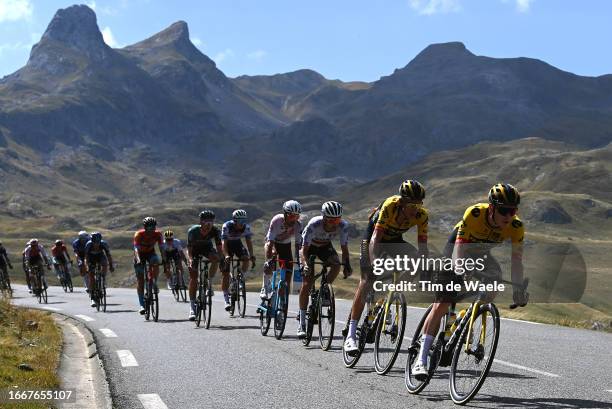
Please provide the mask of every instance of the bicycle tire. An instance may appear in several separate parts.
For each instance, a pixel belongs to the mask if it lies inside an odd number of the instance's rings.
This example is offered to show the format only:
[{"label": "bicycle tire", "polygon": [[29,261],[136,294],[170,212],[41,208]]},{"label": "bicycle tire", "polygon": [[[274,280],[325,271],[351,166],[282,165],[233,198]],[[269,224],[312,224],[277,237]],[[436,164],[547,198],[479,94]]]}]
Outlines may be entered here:
[{"label": "bicycle tire", "polygon": [[60,280],[60,283],[65,293],[68,292],[68,288],[66,280],[66,271],[62,269],[62,276]]},{"label": "bicycle tire", "polygon": [[241,318],[244,318],[246,314],[246,285],[243,278],[241,276],[238,282],[238,304],[239,314]]},{"label": "bicycle tire", "polygon": [[150,287],[148,279],[145,284],[144,304],[145,310],[145,320],[148,321],[150,320],[151,311],[151,307],[150,306],[151,302]]},{"label": "bicycle tire", "polygon": [[[319,299],[318,303],[319,309],[318,313],[319,341],[322,350],[326,351],[329,350],[332,344],[335,326],[335,297],[332,285],[327,283],[326,282],[327,292],[323,293],[323,287],[319,292]],[[325,293],[329,295],[329,306],[323,306],[323,297]]]},{"label": "bicycle tire", "polygon": [[438,364],[432,366],[431,362],[434,362],[430,356],[430,367],[429,374],[426,380],[422,381],[419,381],[411,375],[412,367],[419,353],[421,345],[422,330],[425,322],[432,308],[431,304],[422,316],[418,325],[414,332],[408,352],[405,369],[404,379],[407,390],[412,394],[418,394],[427,386]]},{"label": "bicycle tire", "polygon": [[[345,351],[344,346],[342,349],[343,356],[343,360],[345,367],[349,368],[353,368],[358,362],[363,352],[365,345],[365,335],[362,336],[363,329],[361,324],[356,330],[356,336],[358,343],[358,350],[354,355],[350,355]],[[346,331],[343,331],[343,346],[348,335],[348,324],[351,318],[351,312],[349,312],[347,319],[347,324]]]},{"label": "bicycle tire", "polygon": [[101,277],[100,296],[100,302],[102,305],[102,311],[106,313],[107,301],[106,296],[105,277],[103,276]]},{"label": "bicycle tire", "polygon": [[205,328],[208,329],[210,328],[210,325],[212,313],[212,291],[211,280],[207,278],[207,283],[206,300],[205,313],[206,323]]},{"label": "bicycle tire", "polygon": [[[284,280],[281,280],[278,287],[277,298],[277,308],[275,309],[274,324],[274,333],[277,340],[281,340],[285,329],[287,319],[288,303],[288,297],[289,297],[287,285]],[[282,289],[282,295],[280,294]]]},{"label": "bicycle tire", "polygon": [[263,309],[259,308],[260,320],[260,331],[262,336],[266,336],[269,330],[271,322],[271,314],[272,304],[271,300],[265,300],[265,312]]},{"label": "bicycle tire", "polygon": [[96,279],[95,299],[96,305],[96,309],[99,313],[101,306],[102,290],[101,292],[102,285],[101,280],[102,280],[101,276],[100,271],[96,271],[95,275]]},{"label": "bicycle tire", "polygon": [[[386,317],[383,309],[377,326],[374,347],[374,355],[375,369],[378,374],[383,375],[387,374],[392,368],[399,354],[403,339],[406,323],[407,307],[405,297],[403,293],[394,292],[386,301],[385,308],[388,302],[389,307],[387,311],[393,313],[392,308],[396,310],[396,315],[391,317],[395,322],[395,317],[400,316],[397,320],[397,327],[390,333],[391,338],[395,340],[392,352],[385,363],[383,352],[381,346],[381,337],[383,333],[388,334],[386,327]],[[394,328],[392,323],[391,329]]]},{"label": "bicycle tire", "polygon": [[68,272],[66,276],[67,280],[68,280],[68,284],[69,292],[72,293],[73,291],[73,283],[72,281],[70,272]]},{"label": "bicycle tire", "polygon": [[[312,340],[312,336],[314,329],[314,323],[317,319],[316,315],[318,310],[317,306],[316,306],[311,303],[310,304],[307,309],[306,318],[306,332],[305,336],[302,340],[303,346],[308,346]],[[316,302],[318,302],[318,298]]]},{"label": "bicycle tire", "polygon": [[175,301],[179,302],[180,301],[180,297],[178,280],[178,276],[176,268],[176,266],[173,260],[170,261],[171,265],[171,277],[172,293],[175,299]]},{"label": "bicycle tire", "polygon": [[500,320],[499,313],[496,306],[493,303],[481,305],[474,319],[475,323],[486,311],[491,315],[494,328],[493,331],[493,340],[490,351],[487,355],[483,349],[483,355],[487,361],[480,376],[478,378],[475,385],[465,394],[461,394],[457,389],[457,367],[460,355],[464,352],[463,346],[466,341],[469,325],[465,326],[454,350],[450,369],[449,382],[449,386],[451,397],[454,403],[460,405],[464,405],[470,401],[478,392],[482,386],[487,376],[494,359],[498,342],[500,329]]},{"label": "bicycle tire", "polygon": [[180,287],[179,289],[181,296],[182,301],[186,303],[187,301],[188,303],[187,296],[187,289],[185,283],[184,277],[184,273],[181,273],[180,276]]},{"label": "bicycle tire", "polygon": [[153,291],[151,295],[152,299],[151,305],[152,313],[153,318],[154,322],[158,322],[159,314],[159,299],[158,295],[159,291],[156,285],[153,281],[152,285],[153,287]]},{"label": "bicycle tire", "polygon": [[42,295],[44,303],[45,304],[49,303],[48,302],[48,297],[47,288],[46,290],[43,286]]},{"label": "bicycle tire", "polygon": [[196,327],[200,327],[201,322],[202,318],[203,309],[204,301],[204,291],[205,291],[204,287],[201,282],[200,282],[198,286],[198,292],[196,300]]},{"label": "bicycle tire", "polygon": [[229,312],[230,318],[234,316],[237,298],[237,287],[235,278],[231,278],[229,283],[230,293],[229,297],[230,299],[230,308]]}]

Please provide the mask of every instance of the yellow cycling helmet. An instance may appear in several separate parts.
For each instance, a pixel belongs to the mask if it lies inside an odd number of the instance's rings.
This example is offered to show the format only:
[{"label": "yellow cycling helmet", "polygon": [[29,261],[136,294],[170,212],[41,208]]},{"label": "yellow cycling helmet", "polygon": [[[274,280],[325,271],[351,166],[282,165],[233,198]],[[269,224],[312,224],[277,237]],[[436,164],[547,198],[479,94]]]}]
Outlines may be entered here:
[{"label": "yellow cycling helmet", "polygon": [[164,236],[166,240],[169,239],[173,239],[174,237],[174,232],[171,230],[167,230],[164,232]]}]

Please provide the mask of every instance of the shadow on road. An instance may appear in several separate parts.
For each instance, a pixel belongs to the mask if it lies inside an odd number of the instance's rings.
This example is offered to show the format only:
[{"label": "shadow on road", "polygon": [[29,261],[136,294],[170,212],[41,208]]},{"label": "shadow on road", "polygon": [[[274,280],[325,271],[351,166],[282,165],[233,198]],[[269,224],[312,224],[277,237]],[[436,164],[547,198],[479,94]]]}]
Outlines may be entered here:
[{"label": "shadow on road", "polygon": [[472,405],[476,406],[480,403],[495,404],[495,408],[532,408],[537,409],[554,407],[555,408],[570,409],[611,408],[612,402],[597,401],[582,399],[554,398],[518,398],[504,397],[482,394],[484,395],[477,395],[471,403]]},{"label": "shadow on road", "polygon": [[249,329],[257,329],[261,328],[259,326],[251,325],[244,325],[242,326],[211,326],[211,329],[226,330]]},{"label": "shadow on road", "polygon": [[119,313],[133,313],[138,311],[135,309],[130,310],[128,309],[125,310],[108,310],[107,309],[106,314]]}]

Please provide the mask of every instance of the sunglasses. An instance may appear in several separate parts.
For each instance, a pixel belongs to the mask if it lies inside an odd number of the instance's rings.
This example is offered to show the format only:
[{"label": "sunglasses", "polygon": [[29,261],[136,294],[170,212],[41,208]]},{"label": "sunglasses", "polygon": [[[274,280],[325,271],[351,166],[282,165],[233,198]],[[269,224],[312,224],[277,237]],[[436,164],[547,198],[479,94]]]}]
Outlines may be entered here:
[{"label": "sunglasses", "polygon": [[330,224],[335,225],[340,224],[341,220],[341,217],[332,218],[326,217],[324,218],[324,222]]},{"label": "sunglasses", "polygon": [[410,202],[409,199],[402,198],[401,200],[400,198],[400,203],[403,207],[410,208],[419,209],[422,207],[423,203],[421,202],[416,203],[414,202]]},{"label": "sunglasses", "polygon": [[214,223],[213,220],[200,220],[200,224],[203,225],[212,225]]},{"label": "sunglasses", "polygon": [[518,209],[515,207],[498,207],[496,208],[499,214],[503,216],[513,216],[517,214]]}]

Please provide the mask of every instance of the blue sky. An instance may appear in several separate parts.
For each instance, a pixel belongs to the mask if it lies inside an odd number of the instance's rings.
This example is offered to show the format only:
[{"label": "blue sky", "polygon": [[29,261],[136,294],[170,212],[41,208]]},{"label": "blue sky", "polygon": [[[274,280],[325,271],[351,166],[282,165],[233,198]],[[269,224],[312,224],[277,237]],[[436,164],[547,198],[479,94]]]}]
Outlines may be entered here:
[{"label": "blue sky", "polygon": [[[475,54],[497,57],[514,57],[521,56],[538,58],[567,71],[590,76],[612,73],[612,53],[609,45],[612,38],[612,1],[602,0],[581,1],[575,0],[396,0],[392,1],[360,0],[307,1],[271,0],[185,0],[179,1],[143,0],[85,0],[96,11],[99,26],[110,46],[119,47],[131,44],[152,35],[178,20],[185,20],[189,24],[192,41],[230,77],[246,74],[271,74],[309,67],[332,79],[373,81],[405,65],[427,45],[438,42],[461,41]],[[68,1],[0,0],[0,77],[13,72],[26,63],[31,45],[39,39],[56,10],[75,3]]]}]

